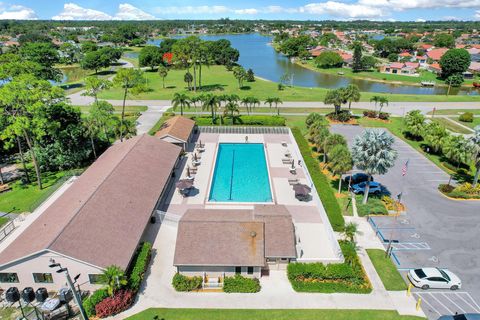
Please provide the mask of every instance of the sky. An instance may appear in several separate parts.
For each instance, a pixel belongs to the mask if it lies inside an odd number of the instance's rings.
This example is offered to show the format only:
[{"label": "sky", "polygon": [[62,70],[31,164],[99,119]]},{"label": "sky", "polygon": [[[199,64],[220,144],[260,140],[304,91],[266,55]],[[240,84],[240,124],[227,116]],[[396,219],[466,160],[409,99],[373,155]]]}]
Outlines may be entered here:
[{"label": "sky", "polygon": [[360,19],[394,21],[462,20],[480,20],[480,0],[328,0],[324,1],[316,0],[245,0],[241,1],[221,0],[177,0],[173,1],[161,0],[71,0],[74,2],[53,0],[0,0],[0,19],[91,20],[142,20],[165,19],[215,19],[228,17],[232,19],[256,19],[325,20],[329,19],[338,20],[351,20]]}]

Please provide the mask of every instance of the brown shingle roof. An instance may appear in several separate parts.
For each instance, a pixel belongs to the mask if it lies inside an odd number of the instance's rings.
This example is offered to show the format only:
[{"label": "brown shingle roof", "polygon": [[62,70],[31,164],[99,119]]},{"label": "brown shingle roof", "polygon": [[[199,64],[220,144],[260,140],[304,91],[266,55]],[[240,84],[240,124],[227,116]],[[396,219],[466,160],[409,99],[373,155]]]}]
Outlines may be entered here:
[{"label": "brown shingle roof", "polygon": [[157,137],[162,138],[166,136],[170,136],[176,138],[185,142],[187,141],[195,125],[195,121],[181,116],[176,116],[169,119],[163,123],[159,131],[154,135]]},{"label": "brown shingle roof", "polygon": [[[178,226],[174,265],[179,266],[183,265],[232,266],[263,266],[267,257],[283,257],[292,258],[296,257],[295,247],[294,230],[291,216],[284,206],[271,206],[256,206],[254,210],[193,209],[188,210],[181,219]],[[250,236],[255,232],[255,237]]]},{"label": "brown shingle roof", "polygon": [[117,265],[123,268],[127,267],[144,231],[153,210],[168,180],[182,148],[146,135],[142,135],[112,146],[94,163],[44,212],[0,254],[0,266],[41,251],[49,250],[104,268],[110,265]]}]

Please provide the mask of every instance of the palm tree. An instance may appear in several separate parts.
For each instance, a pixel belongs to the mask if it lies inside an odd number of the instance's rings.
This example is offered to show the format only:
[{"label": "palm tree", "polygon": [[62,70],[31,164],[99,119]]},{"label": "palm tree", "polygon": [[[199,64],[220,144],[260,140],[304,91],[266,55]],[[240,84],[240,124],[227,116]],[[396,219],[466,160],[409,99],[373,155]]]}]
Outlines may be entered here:
[{"label": "palm tree", "polygon": [[344,136],[340,134],[339,134],[334,133],[329,135],[327,139],[325,140],[324,153],[324,163],[327,163],[329,158],[327,156],[330,151],[336,146],[341,145],[345,145],[347,144],[346,140]]},{"label": "palm tree", "polygon": [[381,112],[383,107],[388,105],[389,102],[387,98],[382,96],[381,98],[380,96],[379,105],[380,107],[378,112],[378,116],[379,116]]},{"label": "palm tree", "polygon": [[416,138],[420,138],[424,132],[425,122],[425,117],[421,112],[420,110],[413,110],[409,112],[408,112],[404,119],[406,130],[410,135]]},{"label": "palm tree", "polygon": [[474,134],[470,139],[471,148],[476,170],[473,181],[473,185],[474,189],[477,186],[480,174],[480,125],[479,125],[474,128],[475,132]]},{"label": "palm tree", "polygon": [[448,134],[444,126],[441,125],[437,122],[432,121],[425,125],[423,134],[424,142],[431,148],[434,153],[438,153],[441,149],[441,142]]},{"label": "palm tree", "polygon": [[246,108],[247,112],[247,114],[250,114],[249,110],[250,98],[251,97],[245,97],[243,98],[242,98],[240,102],[243,107]]},{"label": "palm tree", "polygon": [[375,113],[377,110],[377,103],[380,101],[381,97],[379,96],[372,96],[374,97],[370,98],[370,102],[374,102],[375,104]]},{"label": "palm tree", "polygon": [[86,78],[85,79],[85,92],[81,95],[94,97],[94,102],[97,103],[98,101],[98,95],[100,92],[109,88],[113,85],[112,84],[109,80],[102,79],[95,76],[90,76]]},{"label": "palm tree", "polygon": [[352,158],[355,165],[358,169],[365,171],[369,176],[364,193],[363,205],[367,203],[370,187],[371,175],[376,174],[385,174],[394,164],[397,157],[397,152],[393,148],[394,138],[384,130],[380,129],[366,129],[361,136],[356,136],[352,148]]},{"label": "palm tree", "polygon": [[360,90],[358,86],[354,84],[349,84],[345,89],[345,97],[349,104],[349,109],[350,111],[352,102],[357,102],[359,101],[361,97]]},{"label": "palm tree", "polygon": [[108,267],[107,267],[103,273],[100,278],[100,282],[106,286],[109,296],[113,296],[115,292],[122,288],[123,286],[127,285],[128,282],[124,272],[120,267],[113,265]]},{"label": "palm tree", "polygon": [[268,104],[271,110],[271,108],[274,103],[276,110],[277,108],[277,115],[280,115],[279,108],[278,109],[278,104],[282,104],[283,102],[280,98],[276,97],[269,97],[265,100],[265,104]]},{"label": "palm tree", "polygon": [[355,242],[355,236],[359,233],[358,228],[358,224],[353,222],[348,222],[350,223],[345,224],[344,230],[342,233],[343,236],[346,241],[353,243]]},{"label": "palm tree", "polygon": [[234,115],[235,113],[239,114],[238,104],[237,103],[232,101],[233,102],[228,102],[225,106],[224,111],[224,115],[225,117],[229,115],[231,116],[232,122],[232,126],[234,123]]},{"label": "palm tree", "polygon": [[160,67],[158,69],[159,76],[162,78],[163,85],[163,89],[165,89],[165,78],[167,77],[168,73],[168,68],[162,65],[160,65]]},{"label": "palm tree", "polygon": [[177,93],[174,94],[174,98],[172,100],[172,105],[174,110],[176,110],[180,105],[180,110],[182,117],[183,115],[184,106],[185,107],[190,107],[190,102],[189,98],[186,94],[177,92]]},{"label": "palm tree", "polygon": [[207,94],[203,97],[203,101],[202,110],[211,110],[212,122],[212,124],[215,124],[215,117],[216,111],[219,105],[218,97],[210,93],[208,94]]},{"label": "palm tree", "polygon": [[189,92],[191,89],[191,84],[193,80],[193,77],[191,73],[187,71],[187,73],[185,73],[184,78],[184,82],[187,83],[188,87]]},{"label": "palm tree", "polygon": [[324,117],[317,113],[310,113],[307,117],[305,121],[306,126],[309,130],[311,126],[318,121],[319,121],[325,124],[323,125],[328,125],[328,122]]},{"label": "palm tree", "polygon": [[85,117],[82,121],[85,128],[85,135],[90,138],[91,145],[93,153],[95,159],[97,159],[96,149],[95,147],[94,140],[97,136],[99,133],[100,129],[97,121],[94,115],[90,114],[89,115]]},{"label": "palm tree", "polygon": [[238,102],[240,99],[240,97],[238,95],[234,94],[229,94],[231,95],[227,95],[225,99],[228,102],[234,102],[238,104]]},{"label": "palm tree", "polygon": [[254,97],[252,97],[250,98],[251,108],[253,107],[254,109],[256,106],[261,104],[261,102],[258,98]]},{"label": "palm tree", "polygon": [[340,195],[341,191],[342,179],[342,175],[353,169],[353,163],[350,151],[346,145],[338,145],[334,147],[328,154],[330,161],[329,165],[332,172],[334,176],[337,172],[339,175],[339,183],[338,192]]},{"label": "palm tree", "polygon": [[340,89],[329,90],[326,95],[324,99],[324,103],[328,105],[329,104],[333,104],[335,109],[335,112],[337,115],[341,108],[342,104],[346,103],[346,98],[345,89],[343,88],[338,88]]},{"label": "palm tree", "polygon": [[442,151],[445,156],[448,160],[457,164],[457,171],[460,165],[468,160],[470,153],[468,141],[463,138],[463,136],[458,135],[447,135],[442,141]]}]

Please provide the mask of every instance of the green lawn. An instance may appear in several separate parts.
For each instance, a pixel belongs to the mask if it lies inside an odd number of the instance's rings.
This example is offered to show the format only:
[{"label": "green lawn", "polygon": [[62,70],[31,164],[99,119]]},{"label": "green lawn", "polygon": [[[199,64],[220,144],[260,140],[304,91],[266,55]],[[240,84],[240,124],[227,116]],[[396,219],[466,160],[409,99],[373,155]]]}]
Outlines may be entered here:
[{"label": "green lawn", "polygon": [[[44,187],[42,190],[38,189],[36,182],[34,182],[28,185],[22,185],[21,181],[18,181],[12,184],[12,190],[4,193],[0,194],[0,211],[7,212],[21,213],[24,212],[32,212],[37,207],[67,180],[71,176],[80,171],[61,171],[54,173],[44,173],[42,182]],[[32,172],[31,179],[35,179],[35,176]]]},{"label": "green lawn", "polygon": [[[459,122],[460,123],[473,129],[474,128],[480,125],[480,117],[475,117],[473,121],[474,122],[462,122],[458,120],[458,117],[454,117],[456,118],[451,118],[454,120]],[[471,133],[470,131],[469,133]]]},{"label": "green lawn", "polygon": [[[458,133],[464,134],[468,134],[472,133],[471,131],[466,129],[461,126],[456,124],[456,123],[444,118],[436,117],[438,118],[434,118],[433,122],[434,121],[442,125],[447,129],[453,132]],[[463,124],[468,126],[468,124],[467,123]]]},{"label": "green lawn", "polygon": [[[126,106],[125,108],[125,112],[143,112],[147,110],[149,108],[145,106]],[[84,113],[88,113],[90,108],[90,106],[75,106],[79,108],[80,108],[81,112]],[[121,113],[122,109],[122,106],[114,106],[115,113]]]},{"label": "green lawn", "polygon": [[[236,94],[241,97],[250,96],[254,96],[262,100],[271,96],[278,96],[284,101],[323,101],[327,90],[323,88],[315,88],[295,87],[289,88],[279,91],[276,83],[259,79],[254,82],[245,82],[243,89],[239,89],[238,83],[231,72],[226,71],[225,66],[212,66],[203,68],[203,88],[201,92],[211,92],[217,94]],[[162,80],[156,72],[145,72],[150,91],[142,93],[136,96],[128,97],[131,99],[141,99],[150,100],[157,99],[170,100],[175,92],[181,92],[193,94],[186,89],[186,83],[183,80],[186,70],[181,70],[171,69],[165,81],[167,88],[163,89],[162,84]],[[480,101],[480,96],[458,96],[432,95],[408,95],[382,94],[392,101]],[[120,88],[113,88],[101,94],[101,99],[122,99],[122,92]],[[367,92],[362,94],[362,101],[369,101],[371,97],[379,93]]]},{"label": "green lawn", "polygon": [[407,285],[395,266],[390,257],[386,257],[384,250],[378,249],[366,249],[367,252],[377,272],[380,277],[382,282],[387,290],[392,291],[396,291],[407,290]]},{"label": "green lawn", "polygon": [[154,309],[149,309],[128,318],[128,320],[151,320],[155,319],[170,320],[222,320],[226,319],[239,320],[269,320],[273,319],[278,320],[329,320],[331,319],[340,320],[417,320],[425,318],[410,316],[401,316],[395,311],[365,310],[305,310],[301,309],[295,310],[288,309],[280,310],[230,309],[168,309],[156,308]]},{"label": "green lawn", "polygon": [[[299,63],[299,65],[318,72],[337,75],[339,71],[340,72],[344,72],[342,76],[346,77],[364,79],[368,79],[380,81],[385,82],[402,82],[406,84],[419,84],[423,81],[433,81],[439,84],[445,85],[444,80],[437,78],[437,75],[431,72],[427,71],[422,71],[418,77],[395,74],[388,74],[379,72],[375,70],[358,72],[355,74],[351,68],[335,68],[323,69],[317,68],[314,60],[308,60],[307,63]],[[475,80],[466,80],[465,84],[471,84]]]},{"label": "green lawn", "polygon": [[[478,108],[479,109],[443,109],[437,110],[435,111],[435,115],[460,115],[466,112],[470,112],[475,115],[480,115],[480,104]],[[426,114],[431,115],[432,115],[433,111],[431,111]]]},{"label": "green lawn", "polygon": [[364,195],[356,195],[356,201],[357,211],[358,215],[362,217],[373,214],[384,215],[388,214],[388,212],[384,204],[381,199],[375,196],[371,195],[368,198],[367,204],[362,204],[363,199]]}]

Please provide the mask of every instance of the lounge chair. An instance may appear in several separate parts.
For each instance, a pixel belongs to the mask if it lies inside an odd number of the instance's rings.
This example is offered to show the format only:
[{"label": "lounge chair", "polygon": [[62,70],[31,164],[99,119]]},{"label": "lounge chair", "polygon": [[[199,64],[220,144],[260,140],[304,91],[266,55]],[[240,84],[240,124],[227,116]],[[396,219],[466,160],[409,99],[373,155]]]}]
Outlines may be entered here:
[{"label": "lounge chair", "polygon": [[292,161],[292,159],[290,158],[282,158],[282,163],[285,164],[291,165]]},{"label": "lounge chair", "polygon": [[299,183],[299,179],[295,178],[289,178],[288,181],[290,185],[294,185]]}]

